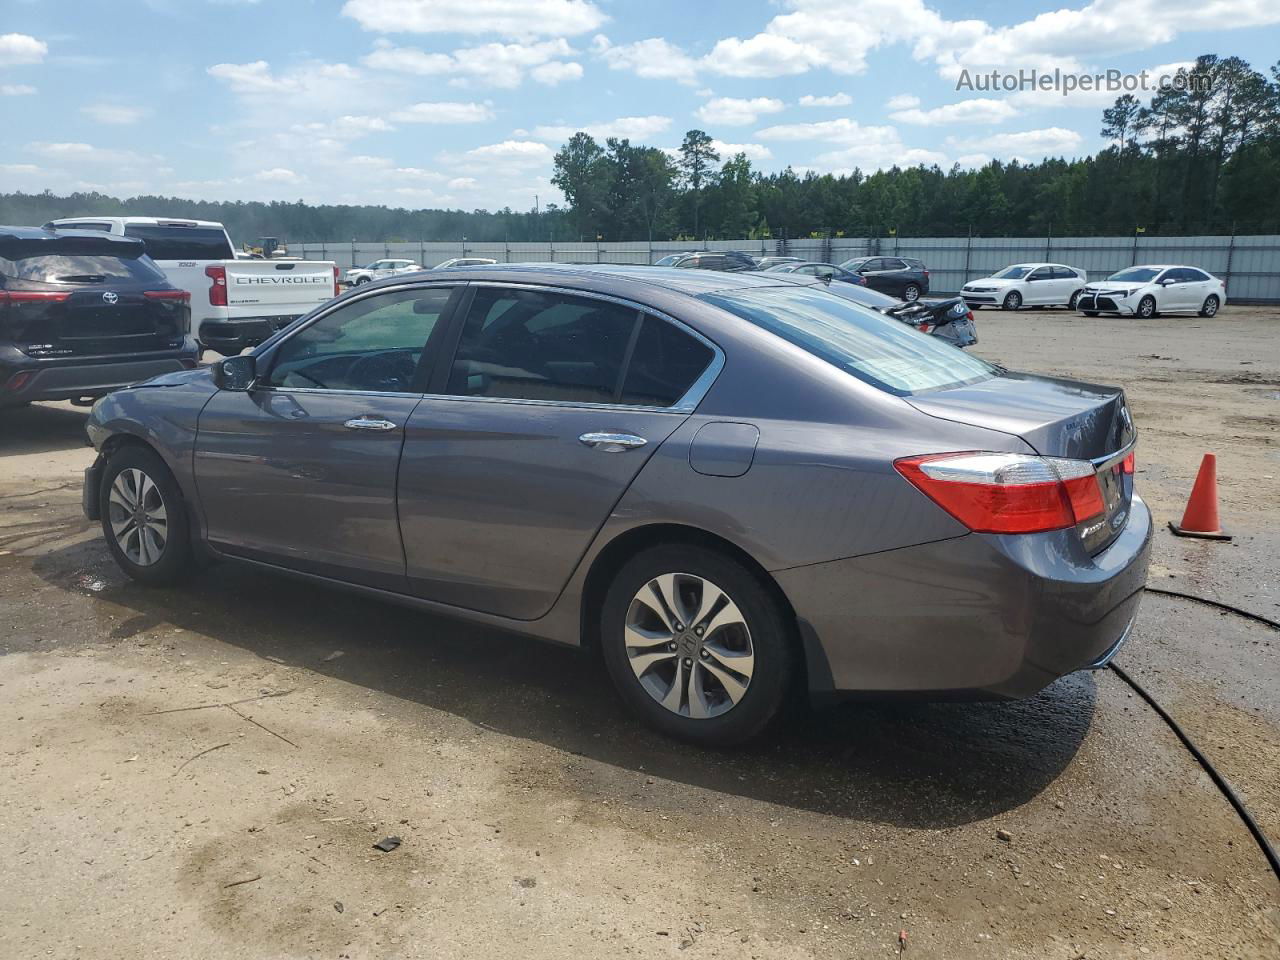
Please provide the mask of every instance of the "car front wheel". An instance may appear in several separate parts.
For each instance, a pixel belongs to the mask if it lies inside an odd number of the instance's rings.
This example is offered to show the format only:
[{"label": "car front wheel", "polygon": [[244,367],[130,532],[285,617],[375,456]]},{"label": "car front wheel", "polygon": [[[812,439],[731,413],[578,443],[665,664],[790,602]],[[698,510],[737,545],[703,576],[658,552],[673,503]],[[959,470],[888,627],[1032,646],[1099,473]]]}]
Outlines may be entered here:
[{"label": "car front wheel", "polygon": [[1157,314],[1155,298],[1150,295],[1146,295],[1139,302],[1136,312],[1139,317],[1146,318],[1152,318]]},{"label": "car front wheel", "polygon": [[618,571],[606,595],[601,622],[602,651],[609,674],[626,705],[650,726],[669,736],[709,746],[737,744],[759,733],[778,715],[785,699],[793,668],[793,626],[769,586],[736,560],[711,549],[690,545],[650,547],[635,556]]},{"label": "car front wheel", "polygon": [[1018,310],[1022,304],[1022,296],[1016,291],[1012,291],[1007,294],[1002,303],[1002,309],[1007,310]]},{"label": "car front wheel", "polygon": [[190,531],[180,489],[164,462],[151,449],[128,445],[110,457],[102,473],[100,490],[101,524],[110,551],[119,566],[133,579],[150,585],[164,585],[176,582],[189,570],[191,563]]}]

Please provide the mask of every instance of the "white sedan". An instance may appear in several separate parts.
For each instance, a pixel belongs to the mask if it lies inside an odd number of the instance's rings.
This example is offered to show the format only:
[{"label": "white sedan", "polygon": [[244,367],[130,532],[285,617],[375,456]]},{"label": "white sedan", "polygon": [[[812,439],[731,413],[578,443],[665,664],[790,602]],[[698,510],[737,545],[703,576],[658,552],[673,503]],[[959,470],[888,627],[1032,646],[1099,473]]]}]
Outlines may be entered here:
[{"label": "white sedan", "polygon": [[448,259],[436,265],[433,269],[446,269],[454,267],[465,267],[487,265],[492,265],[496,264],[496,260],[488,258],[474,257],[460,257]]},{"label": "white sedan", "polygon": [[1016,310],[1024,306],[1062,306],[1075,309],[1076,301],[1086,284],[1087,276],[1084,270],[1062,264],[1044,263],[1025,263],[1011,265],[989,277],[969,282],[962,287],[961,294],[968,307],[998,306],[1006,310]]},{"label": "white sedan", "polygon": [[423,268],[413,260],[389,258],[375,261],[365,267],[353,267],[346,272],[344,282],[349,285],[357,285],[400,274],[421,271]]},{"label": "white sedan", "polygon": [[1172,265],[1141,265],[1124,269],[1105,280],[1088,285],[1077,302],[1078,309],[1088,317],[1106,313],[1152,318],[1162,313],[1196,313],[1204,317],[1213,317],[1227,303],[1225,282],[1196,267]]}]

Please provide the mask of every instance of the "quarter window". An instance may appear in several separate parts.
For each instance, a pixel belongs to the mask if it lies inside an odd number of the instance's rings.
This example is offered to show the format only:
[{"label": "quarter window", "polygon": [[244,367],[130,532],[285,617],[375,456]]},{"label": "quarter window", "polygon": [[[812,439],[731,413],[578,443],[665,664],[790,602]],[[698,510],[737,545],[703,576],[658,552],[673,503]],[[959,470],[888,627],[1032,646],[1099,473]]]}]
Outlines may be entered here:
[{"label": "quarter window", "polygon": [[689,390],[711,363],[714,353],[709,346],[670,323],[646,314],[627,370],[620,402],[626,404],[667,407],[676,404]]},{"label": "quarter window", "polygon": [[328,314],[283,342],[277,351],[268,382],[275,387],[374,392],[414,392],[415,377],[454,288],[434,287],[416,290],[392,292],[356,300]]}]

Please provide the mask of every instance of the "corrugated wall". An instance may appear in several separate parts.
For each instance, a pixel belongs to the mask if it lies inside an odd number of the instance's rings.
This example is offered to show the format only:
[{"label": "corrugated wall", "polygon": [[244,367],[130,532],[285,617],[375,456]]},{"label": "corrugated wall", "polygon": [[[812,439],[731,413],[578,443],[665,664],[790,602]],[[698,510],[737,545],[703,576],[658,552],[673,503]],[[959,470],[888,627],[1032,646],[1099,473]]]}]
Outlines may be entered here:
[{"label": "corrugated wall", "polygon": [[334,242],[290,244],[290,253],[303,258],[333,260],[344,268],[386,257],[409,258],[429,268],[449,258],[464,256],[488,257],[500,262],[547,262],[651,264],[667,254],[699,249],[740,250],[757,256],[781,254],[834,263],[869,254],[898,255],[921,259],[930,271],[933,292],[955,292],[968,280],[990,275],[1011,263],[1040,260],[1063,263],[1086,270],[1091,279],[1099,279],[1134,263],[1177,263],[1198,266],[1227,281],[1230,299],[1280,302],[1280,236],[1241,236],[1161,237],[1138,235],[1127,237],[996,238],[848,238],[779,240],[730,240],[699,243],[664,241],[519,243],[439,242]]}]

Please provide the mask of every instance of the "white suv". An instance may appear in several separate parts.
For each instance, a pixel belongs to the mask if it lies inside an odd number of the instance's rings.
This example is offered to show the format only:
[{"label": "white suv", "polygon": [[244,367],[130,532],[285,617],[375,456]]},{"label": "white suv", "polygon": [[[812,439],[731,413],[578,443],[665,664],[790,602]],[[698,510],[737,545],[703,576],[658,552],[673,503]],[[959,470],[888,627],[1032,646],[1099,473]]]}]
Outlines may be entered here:
[{"label": "white suv", "polygon": [[1149,318],[1165,313],[1196,313],[1204,317],[1213,317],[1227,303],[1225,282],[1196,267],[1172,265],[1143,265],[1126,268],[1114,274],[1106,280],[1087,285],[1076,307],[1087,316],[1109,313]]},{"label": "white suv", "polygon": [[353,267],[346,271],[343,282],[349,285],[357,285],[395,275],[420,271],[424,269],[413,260],[388,258],[375,261],[364,267]]},{"label": "white suv", "polygon": [[1062,264],[1046,263],[1023,263],[1009,266],[989,277],[968,282],[962,287],[961,294],[968,307],[998,306],[1006,310],[1016,310],[1024,306],[1062,306],[1075,310],[1077,300],[1086,284],[1087,276],[1084,270]]}]

